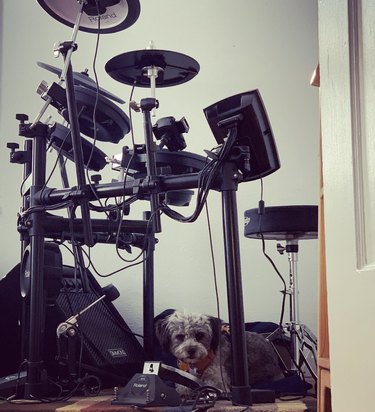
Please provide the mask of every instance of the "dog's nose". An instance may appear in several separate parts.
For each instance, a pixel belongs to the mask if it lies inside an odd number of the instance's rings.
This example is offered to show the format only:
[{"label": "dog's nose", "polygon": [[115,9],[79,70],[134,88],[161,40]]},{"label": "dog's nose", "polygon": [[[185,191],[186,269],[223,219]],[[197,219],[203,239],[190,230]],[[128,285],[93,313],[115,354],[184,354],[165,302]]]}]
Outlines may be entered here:
[{"label": "dog's nose", "polygon": [[189,349],[188,352],[189,357],[193,357],[195,355],[196,351],[193,347],[192,349]]}]

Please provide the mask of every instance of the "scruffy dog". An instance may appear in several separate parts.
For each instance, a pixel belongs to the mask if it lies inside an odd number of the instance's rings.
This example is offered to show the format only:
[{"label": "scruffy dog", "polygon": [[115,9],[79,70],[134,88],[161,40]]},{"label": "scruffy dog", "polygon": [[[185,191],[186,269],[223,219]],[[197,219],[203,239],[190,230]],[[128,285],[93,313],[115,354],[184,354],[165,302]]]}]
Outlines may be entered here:
[{"label": "scruffy dog", "polygon": [[[185,313],[176,311],[163,319],[156,321],[155,327],[156,335],[164,351],[169,352],[177,358],[180,369],[193,373],[206,384],[227,392],[231,392],[231,375],[232,371],[230,339],[235,339],[223,331],[223,324],[220,319],[202,314],[192,313]],[[262,335],[251,332],[246,332],[246,338],[249,376],[249,384],[259,382],[276,380],[284,377],[278,363],[277,355],[271,345]],[[177,385],[177,389],[180,395],[188,395],[188,389]]]}]

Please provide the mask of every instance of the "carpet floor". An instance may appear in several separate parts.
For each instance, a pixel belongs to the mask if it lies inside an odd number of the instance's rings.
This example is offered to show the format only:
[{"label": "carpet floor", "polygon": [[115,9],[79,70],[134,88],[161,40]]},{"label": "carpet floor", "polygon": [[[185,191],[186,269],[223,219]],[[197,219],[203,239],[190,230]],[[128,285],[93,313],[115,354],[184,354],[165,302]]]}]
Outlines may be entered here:
[{"label": "carpet floor", "polygon": [[[22,402],[16,403],[11,403],[4,401],[0,401],[0,412],[21,412],[25,411],[40,412],[113,412],[136,411],[179,412],[187,412],[180,407],[139,407],[132,405],[111,405],[112,395],[107,394],[94,397],[78,398],[72,398],[66,402],[46,403]],[[234,406],[228,401],[218,401],[214,406],[210,408],[210,412],[302,412],[306,411],[311,412],[316,412],[316,399],[312,398],[304,398],[299,400],[278,400],[274,403],[260,404],[256,404],[247,407],[243,406]]]}]

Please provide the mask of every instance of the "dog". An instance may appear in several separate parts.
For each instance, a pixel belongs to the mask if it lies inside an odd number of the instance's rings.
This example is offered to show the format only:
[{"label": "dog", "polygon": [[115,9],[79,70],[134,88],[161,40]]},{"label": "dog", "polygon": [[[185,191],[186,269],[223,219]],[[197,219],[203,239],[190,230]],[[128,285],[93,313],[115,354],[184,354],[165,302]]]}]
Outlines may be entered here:
[{"label": "dog", "polygon": [[[217,318],[203,314],[175,311],[162,319],[155,320],[155,333],[163,351],[171,354],[177,359],[178,367],[193,374],[200,379],[207,385],[212,386],[224,392],[231,392],[231,386],[232,365],[231,358],[231,339],[236,339],[226,331],[223,322]],[[284,377],[278,361],[277,355],[271,344],[262,335],[252,332],[246,332],[246,344],[249,378],[250,385],[261,382],[274,381]],[[177,384],[176,388],[181,396],[188,396],[190,390]]]}]

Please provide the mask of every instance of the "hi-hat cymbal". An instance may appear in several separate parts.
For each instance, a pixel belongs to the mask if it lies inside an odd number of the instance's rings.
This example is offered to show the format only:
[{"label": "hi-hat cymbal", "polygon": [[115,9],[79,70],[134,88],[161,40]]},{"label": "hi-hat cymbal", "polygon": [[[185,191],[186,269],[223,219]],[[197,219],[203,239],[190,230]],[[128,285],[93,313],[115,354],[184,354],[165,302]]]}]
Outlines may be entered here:
[{"label": "hi-hat cymbal", "polygon": [[140,87],[150,87],[150,79],[147,75],[147,69],[153,67],[158,69],[158,75],[156,79],[156,87],[166,87],[184,83],[190,80],[198,74],[200,67],[196,60],[188,56],[181,53],[166,50],[148,49],[143,49],[124,53],[114,57],[106,63],[105,68],[106,72],[113,78],[119,82]]},{"label": "hi-hat cymbal", "polygon": [[245,211],[245,224],[244,233],[245,237],[259,239],[263,238],[267,240],[291,240],[314,239],[318,237],[318,205],[293,205],[291,206],[277,206],[265,207],[264,213],[260,214],[258,208],[250,209]]},{"label": "hi-hat cymbal", "polygon": [[[85,73],[75,72],[73,74],[75,85],[83,86],[96,92],[97,88],[97,83]],[[59,68],[55,67],[46,63],[40,62],[38,60],[37,65],[40,67],[60,76],[63,71]],[[108,98],[121,104],[126,103],[123,100],[102,88],[99,86],[99,93],[103,96]]]}]

